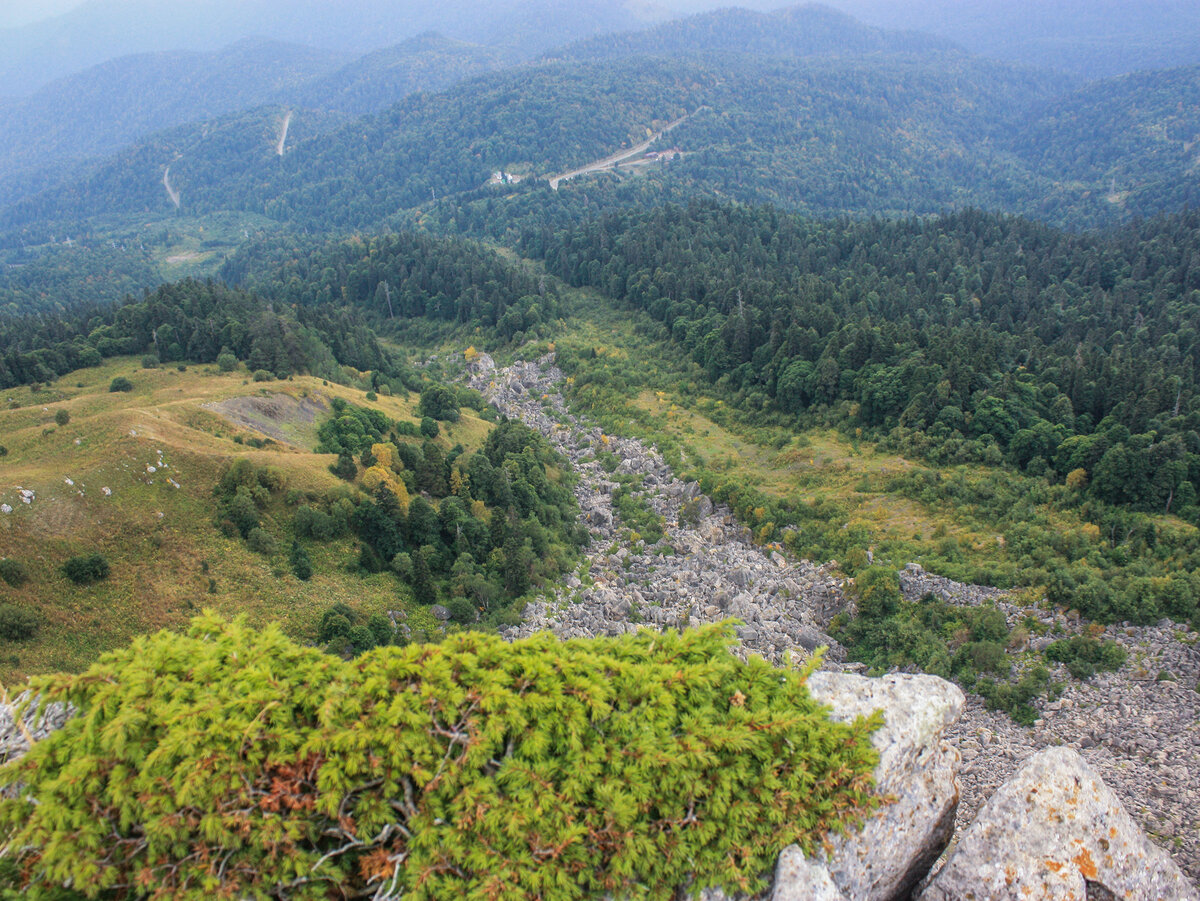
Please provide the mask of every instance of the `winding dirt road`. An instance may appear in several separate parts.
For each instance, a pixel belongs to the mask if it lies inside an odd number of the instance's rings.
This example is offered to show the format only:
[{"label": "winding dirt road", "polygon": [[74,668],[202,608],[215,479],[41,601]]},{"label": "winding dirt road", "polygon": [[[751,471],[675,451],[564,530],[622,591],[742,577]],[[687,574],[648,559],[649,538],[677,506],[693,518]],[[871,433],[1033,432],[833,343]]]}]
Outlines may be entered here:
[{"label": "winding dirt road", "polygon": [[621,164],[643,156],[654,143],[696,114],[708,108],[701,107],[692,113],[687,114],[672,122],[643,142],[631,148],[622,150],[603,159],[589,164],[581,168],[551,177],[549,183],[552,189],[557,190],[560,183],[583,175],[615,168]]},{"label": "winding dirt road", "polygon": [[282,121],[279,138],[276,147],[276,152],[278,156],[282,157],[284,153],[286,141],[289,129],[293,116],[293,112],[289,110]]},{"label": "winding dirt road", "polygon": [[169,180],[169,176],[170,166],[167,166],[164,172],[162,183],[175,207],[178,210],[181,206],[181,200],[179,192],[174,189]]}]

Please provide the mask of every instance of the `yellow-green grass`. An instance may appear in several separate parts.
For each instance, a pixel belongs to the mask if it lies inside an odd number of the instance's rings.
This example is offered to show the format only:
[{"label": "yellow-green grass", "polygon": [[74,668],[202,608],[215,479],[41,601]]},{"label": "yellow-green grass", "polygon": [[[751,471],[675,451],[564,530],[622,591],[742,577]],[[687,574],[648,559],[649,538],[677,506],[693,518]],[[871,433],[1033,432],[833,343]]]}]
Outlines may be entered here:
[{"label": "yellow-green grass", "polygon": [[634,405],[653,414],[688,453],[712,469],[728,472],[772,497],[835,501],[846,513],[846,527],[864,529],[873,542],[924,540],[949,536],[978,551],[997,548],[997,536],[973,528],[969,524],[887,491],[887,481],[914,468],[916,463],[900,455],[878,452],[870,442],[851,442],[834,430],[810,430],[796,435],[781,449],[761,445],[734,433],[696,410],[684,408],[682,398],[663,392],[646,392],[637,397]]},{"label": "yellow-green grass", "polygon": [[[654,425],[678,441],[686,457],[751,485],[771,497],[833,502],[845,514],[840,524],[864,537],[864,549],[884,547],[902,548],[910,560],[921,560],[924,553],[940,552],[942,543],[952,541],[959,553],[981,565],[1006,558],[1004,539],[990,515],[979,515],[971,507],[943,504],[931,507],[888,489],[892,479],[922,465],[900,455],[879,451],[870,441],[853,441],[833,430],[815,429],[789,436],[781,449],[749,440],[699,412],[719,406],[721,402],[690,392],[642,391],[633,401],[633,406],[650,414]],[[1098,529],[1082,519],[1077,510],[1038,505],[1035,520],[1058,532],[1084,535],[1095,545],[1103,542]],[[1156,521],[1163,537],[1179,535],[1165,543],[1186,548],[1197,527],[1175,517],[1157,516]],[[939,471],[947,478],[959,477],[980,484],[1007,474],[979,464],[941,467]],[[748,429],[757,436],[780,439],[783,429]]]},{"label": "yellow-green grass", "polygon": [[[0,441],[9,451],[0,461],[0,501],[15,509],[0,518],[0,555],[23,562],[32,578],[18,589],[0,581],[0,601],[37,611],[43,624],[36,638],[23,644],[0,641],[0,681],[10,683],[33,673],[84,668],[103,651],[124,644],[132,635],[162,628],[179,628],[204,606],[228,615],[244,613],[256,624],[279,619],[296,638],[311,639],[322,611],[338,600],[367,613],[406,609],[415,628],[432,627],[426,610],[413,607],[399,581],[387,574],[364,577],[347,569],[357,556],[352,540],[310,546],[317,574],[307,583],[293,577],[287,565],[289,513],[280,501],[272,506],[269,528],[279,540],[279,551],[269,559],[251,552],[243,541],[225,538],[214,526],[213,487],[229,462],[241,456],[282,470],[290,487],[320,493],[343,483],[327,471],[331,456],[312,453],[316,424],[286,424],[289,444],[274,443],[258,449],[232,441],[257,434],[222,418],[205,405],[264,392],[327,400],[335,396],[382,411],[392,418],[414,420],[416,399],[382,396],[370,403],[361,391],[301,376],[285,382],[254,383],[242,372],[222,374],[213,367],[142,369],[131,359],[117,359],[97,368],[71,373],[34,395],[27,387],[0,393]],[[60,569],[70,556],[100,551],[111,563],[111,577],[91,587],[75,586]],[[438,442],[448,447],[461,442],[469,451],[482,444],[490,425],[466,411],[460,424],[445,424]],[[134,391],[111,393],[108,386],[116,375],[131,379]],[[33,504],[22,504],[17,488],[35,491]],[[63,409],[71,416],[66,426],[55,426],[55,413]]]},{"label": "yellow-green grass", "polygon": [[[983,567],[1008,557],[1000,530],[1007,527],[995,515],[948,502],[928,505],[889,490],[889,483],[898,475],[930,464],[877,450],[873,443],[824,428],[798,432],[779,426],[738,426],[738,417],[721,415],[720,391],[708,390],[702,372],[674,347],[646,337],[647,316],[624,309],[595,289],[564,288],[564,296],[571,309],[569,324],[556,338],[562,346],[593,350],[618,373],[633,367],[653,390],[644,390],[627,402],[631,414],[625,429],[653,439],[665,433],[678,443],[688,462],[702,462],[707,469],[722,472],[772,497],[831,502],[842,514],[840,525],[862,537],[862,549],[892,548],[890,556],[900,563],[939,555],[950,545],[967,560]],[[1031,515],[1041,526],[1101,541],[1095,526],[1086,523],[1075,510],[1040,505]],[[981,484],[1022,476],[977,464],[936,467],[943,477]],[[1155,517],[1160,528],[1190,538],[1196,528],[1176,517]],[[620,420],[619,410],[607,412]]]}]

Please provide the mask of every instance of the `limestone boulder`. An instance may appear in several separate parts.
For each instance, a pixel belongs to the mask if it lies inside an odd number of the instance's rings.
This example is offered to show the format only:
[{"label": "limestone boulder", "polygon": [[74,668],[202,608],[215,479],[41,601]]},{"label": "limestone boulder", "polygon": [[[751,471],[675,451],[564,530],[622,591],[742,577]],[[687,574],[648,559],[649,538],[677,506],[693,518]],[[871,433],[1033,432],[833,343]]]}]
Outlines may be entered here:
[{"label": "limestone boulder", "polygon": [[881,708],[886,722],[872,737],[881,758],[875,772],[878,792],[895,800],[881,807],[859,832],[833,837],[830,859],[809,862],[802,869],[796,860],[803,857],[795,847],[782,854],[772,896],[773,901],[793,901],[816,889],[820,869],[824,869],[841,895],[854,901],[889,901],[906,898],[944,850],[952,834],[959,793],[955,778],[960,759],[958,752],[943,740],[944,732],[959,718],[965,700],[960,688],[934,676],[897,674],[875,679],[851,674],[821,672],[809,677],[808,686],[814,698],[831,707],[833,719],[848,721]]},{"label": "limestone boulder", "polygon": [[784,850],[780,857],[775,878],[775,887],[771,901],[847,901],[846,897],[836,885],[827,867],[806,857],[794,846]]},{"label": "limestone boulder", "polygon": [[942,870],[922,894],[921,901],[1003,901],[1032,898],[1050,901],[1083,901],[1094,896],[1143,901],[1198,901],[1200,897],[1168,854],[1152,844],[1115,795],[1075,750],[1067,748],[1050,748],[1033,756],[993,794],[964,833]]},{"label": "limestone boulder", "polygon": [[40,741],[64,726],[72,714],[72,710],[61,704],[49,704],[42,710],[37,710],[35,704],[27,705],[19,718],[16,714],[27,699],[27,694],[22,694],[10,702],[6,698],[0,701],[0,764],[12,762],[23,756],[34,742]]}]

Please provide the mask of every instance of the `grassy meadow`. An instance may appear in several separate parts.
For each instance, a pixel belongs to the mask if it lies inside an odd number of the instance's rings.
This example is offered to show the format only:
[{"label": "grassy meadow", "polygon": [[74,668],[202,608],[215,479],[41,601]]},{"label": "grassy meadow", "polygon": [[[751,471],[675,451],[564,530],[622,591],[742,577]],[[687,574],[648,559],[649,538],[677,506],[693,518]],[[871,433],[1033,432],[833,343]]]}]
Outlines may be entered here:
[{"label": "grassy meadow", "polygon": [[[254,624],[278,619],[295,638],[312,641],[321,612],[339,600],[366,613],[405,609],[414,628],[432,627],[427,610],[411,604],[406,591],[389,573],[365,576],[350,570],[357,557],[354,539],[309,545],[317,574],[307,583],[294,578],[287,563],[290,511],[280,499],[266,511],[265,520],[280,549],[268,558],[251,551],[243,540],[225,538],[214,526],[214,486],[229,463],[240,456],[281,470],[290,489],[320,494],[343,483],[327,471],[332,456],[312,454],[321,413],[333,397],[376,409],[397,420],[415,420],[416,396],[366,399],[363,391],[306,377],[263,383],[249,381],[245,372],[220,373],[212,366],[145,368],[124,357],[67,376],[34,392],[25,387],[0,393],[0,442],[8,451],[0,460],[0,503],[14,508],[0,517],[0,556],[20,561],[29,573],[29,582],[17,588],[0,581],[0,602],[35,611],[42,622],[36,638],[23,643],[0,640],[0,682],[11,684],[33,673],[81,670],[104,651],[125,644],[133,634],[183,626],[200,608],[211,607],[225,615],[246,614]],[[110,577],[87,587],[73,584],[60,569],[67,558],[98,552],[112,564]],[[466,410],[459,424],[443,423],[439,444],[479,448],[491,427]],[[109,392],[110,382],[121,375],[134,384],[131,392]],[[275,440],[258,449],[244,442],[274,435]],[[33,503],[24,504],[18,489],[34,491]],[[55,421],[60,410],[70,418],[64,425]]]}]

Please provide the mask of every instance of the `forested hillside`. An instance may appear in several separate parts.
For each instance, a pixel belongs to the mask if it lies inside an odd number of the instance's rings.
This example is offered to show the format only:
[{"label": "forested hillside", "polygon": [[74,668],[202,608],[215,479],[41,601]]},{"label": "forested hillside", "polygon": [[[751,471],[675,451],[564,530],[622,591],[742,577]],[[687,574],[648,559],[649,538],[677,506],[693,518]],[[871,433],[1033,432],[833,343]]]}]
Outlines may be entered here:
[{"label": "forested hillside", "polygon": [[1200,403],[1195,374],[1200,362],[1200,220],[1195,213],[1153,220],[1106,236],[1073,236],[1022,220],[971,212],[939,219],[886,222],[815,221],[770,210],[701,204],[649,213],[616,214],[579,228],[528,236],[521,249],[573,284],[594,286],[651,314],[712,378],[737,392],[739,407],[866,428],[937,460],[1009,461],[1029,472],[1065,481],[1100,500],[1150,511],[1176,512],[1200,522]]},{"label": "forested hillside", "polygon": [[407,232],[369,238],[357,237],[341,241],[285,237],[249,246],[225,264],[220,273],[224,280],[251,288],[264,297],[289,304],[347,303],[368,314],[383,329],[420,317],[486,328],[506,340],[542,327],[558,318],[559,305],[555,290],[542,278],[471,241],[436,239],[419,233]]},{"label": "forested hillside", "polygon": [[[939,39],[869,28],[828,9],[800,7],[768,14],[728,10],[570,46],[543,62],[470,77],[501,64],[507,51],[463,44],[429,34],[363,58],[336,72],[297,84],[300,69],[329,63],[291,49],[287,66],[250,47],[230,50],[249,83],[258,69],[269,69],[270,96],[287,102],[164,131],[51,189],[32,192],[0,211],[0,225],[26,243],[41,244],[48,227],[177,210],[188,217],[223,210],[252,213],[305,229],[366,228],[416,208],[439,218],[481,189],[498,171],[537,182],[635,145],[663,125],[687,117],[668,138],[681,155],[669,166],[629,166],[562,185],[565,194],[599,191],[603,200],[658,203],[700,196],[773,204],[817,214],[925,214],[972,206],[1026,215],[1076,229],[1179,209],[1200,191],[1193,146],[1199,135],[1196,69],[1152,73],[1093,84],[1075,92],[1066,78],[969,57]],[[139,109],[137,123],[117,116],[129,134],[229,92],[179,77],[180,86],[153,106],[125,103],[111,90],[93,108]],[[92,127],[86,145],[60,130],[54,152],[99,147],[116,136]],[[78,126],[95,118],[84,94],[68,93]],[[409,92],[445,86],[470,78],[439,93],[409,96],[377,115],[371,111]],[[602,196],[613,176],[630,184],[621,198]],[[22,154],[38,151],[14,129]],[[537,203],[551,209],[560,202],[546,192]],[[368,113],[352,123],[336,117]]]},{"label": "forested hillside", "polygon": [[817,210],[928,211],[969,200],[1004,207],[1028,203],[1042,181],[1017,166],[993,165],[993,153],[978,145],[1021,113],[1028,98],[1051,98],[1058,82],[1023,72],[962,61],[949,65],[900,60],[805,63],[722,56],[719,60],[630,60],[625,68],[599,63],[519,68],[481,78],[439,95],[412,97],[384,113],[309,140],[298,130],[282,160],[274,153],[274,127],[249,114],[170,133],[117,157],[80,184],[38,196],[9,209],[3,219],[11,227],[72,217],[168,208],[171,202],[160,181],[168,163],[185,213],[238,208],[313,227],[364,226],[401,210],[478,188],[498,169],[542,177],[594,160],[646,137],[655,126],[696,114],[672,135],[686,155],[668,178],[692,191],[776,200]]},{"label": "forested hillside", "polygon": [[346,60],[341,54],[284,44],[259,41],[245,41],[213,53],[168,52],[120,58],[53,83],[29,97],[0,106],[0,175],[56,163],[108,155],[148,134],[188,122],[198,122],[269,102],[285,91],[332,71]]},{"label": "forested hillside", "polygon": [[47,381],[78,368],[99,365],[104,357],[148,353],[155,362],[214,362],[223,351],[277,376],[300,372],[341,380],[341,365],[399,376],[401,363],[382,347],[359,315],[326,304],[275,311],[252,295],[217,284],[188,281],[162,287],[140,299],[127,298],[125,302],[96,309],[83,309],[61,317],[31,317],[0,322],[0,387]]},{"label": "forested hillside", "polygon": [[824,5],[809,4],[782,8],[766,14],[742,8],[728,8],[669,22],[641,31],[589,38],[548,54],[548,58],[586,60],[655,56],[672,57],[687,53],[722,51],[788,58],[815,55],[847,55],[878,52],[924,54],[942,52],[962,52],[952,42],[923,33],[887,31],[865,25]]},{"label": "forested hillside", "polygon": [[[339,365],[397,376],[399,363],[378,342],[374,332],[390,333],[422,319],[482,327],[507,340],[545,327],[560,315],[557,294],[543,279],[475,243],[407,232],[368,239],[357,237],[342,241],[317,238],[282,237],[253,244],[225,265],[222,277],[243,287],[231,289],[221,282],[187,280],[117,302],[93,304],[47,315],[0,318],[0,387],[44,381],[115,355],[149,353],[162,362],[213,362],[224,349],[251,367],[281,374],[304,372],[340,381]],[[96,278],[114,292],[120,286],[110,274]]]},{"label": "forested hillside", "polygon": [[1117,209],[1177,211],[1200,201],[1200,66],[1170,70],[1138,73],[1092,84],[1049,104],[1015,130],[1010,143],[1013,152],[1054,179],[1075,179],[1089,185]]},{"label": "forested hillside", "polygon": [[414,92],[440,90],[478,74],[500,68],[509,58],[508,54],[494,48],[448,39],[432,31],[412,38],[397,45],[372,52],[326,75],[314,78],[310,82],[282,91],[277,99],[305,108],[331,110],[353,115],[363,115],[381,110]]}]

